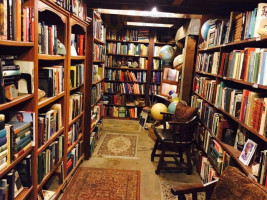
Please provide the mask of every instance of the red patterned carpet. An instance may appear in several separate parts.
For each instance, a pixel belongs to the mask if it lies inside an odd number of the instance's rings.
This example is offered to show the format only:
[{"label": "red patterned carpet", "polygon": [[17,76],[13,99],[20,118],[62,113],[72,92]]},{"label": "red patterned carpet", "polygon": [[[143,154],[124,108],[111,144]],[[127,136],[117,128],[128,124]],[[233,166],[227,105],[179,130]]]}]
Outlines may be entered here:
[{"label": "red patterned carpet", "polygon": [[140,200],[140,171],[134,170],[123,170],[113,169],[91,168],[86,168],[80,167],[63,195],[62,200]]}]

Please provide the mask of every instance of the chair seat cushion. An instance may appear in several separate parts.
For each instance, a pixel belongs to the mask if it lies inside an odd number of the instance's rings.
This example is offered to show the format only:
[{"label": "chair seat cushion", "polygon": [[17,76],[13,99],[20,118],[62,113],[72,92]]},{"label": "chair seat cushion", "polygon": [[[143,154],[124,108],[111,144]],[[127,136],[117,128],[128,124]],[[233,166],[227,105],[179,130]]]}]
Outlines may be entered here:
[{"label": "chair seat cushion", "polygon": [[226,168],[226,169],[220,177],[219,180],[216,185],[211,198],[213,200],[233,200],[237,199],[244,200],[266,200],[267,198],[267,188],[261,185],[245,175],[239,169],[230,166]]},{"label": "chair seat cushion", "polygon": [[197,114],[198,108],[196,108],[190,107],[185,104],[182,103],[182,102],[178,102],[180,103],[177,103],[176,108],[173,119],[175,121],[186,121],[192,118]]},{"label": "chair seat cushion", "polygon": [[[169,142],[173,143],[173,141],[174,143],[172,134],[168,129],[166,130],[158,128],[155,128],[155,134],[157,137],[159,141],[168,142]],[[187,144],[191,143],[191,141],[189,142],[182,142],[184,143],[176,141],[175,143],[178,144]]]}]

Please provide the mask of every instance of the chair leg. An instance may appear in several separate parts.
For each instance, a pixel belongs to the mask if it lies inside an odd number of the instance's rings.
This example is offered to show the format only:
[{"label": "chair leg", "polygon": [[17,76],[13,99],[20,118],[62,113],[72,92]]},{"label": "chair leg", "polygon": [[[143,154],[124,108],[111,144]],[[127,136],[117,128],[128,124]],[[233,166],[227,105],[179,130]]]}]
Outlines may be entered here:
[{"label": "chair leg", "polygon": [[157,150],[159,141],[157,139],[154,146],[154,147],[151,154],[151,161],[154,162],[154,159],[156,151]]},{"label": "chair leg", "polygon": [[164,162],[164,158],[166,150],[164,143],[163,145],[162,143],[162,151],[160,157],[160,159],[158,164],[157,169],[155,172],[156,174],[160,174],[161,167],[163,166],[165,161]]},{"label": "chair leg", "polygon": [[183,163],[184,162],[183,155],[183,151],[181,150],[179,150],[180,163]]},{"label": "chair leg", "polygon": [[190,175],[192,174],[193,166],[192,167],[191,154],[191,150],[190,146],[188,147],[186,147],[185,152],[186,152],[187,162],[188,169],[187,170],[187,174]]}]

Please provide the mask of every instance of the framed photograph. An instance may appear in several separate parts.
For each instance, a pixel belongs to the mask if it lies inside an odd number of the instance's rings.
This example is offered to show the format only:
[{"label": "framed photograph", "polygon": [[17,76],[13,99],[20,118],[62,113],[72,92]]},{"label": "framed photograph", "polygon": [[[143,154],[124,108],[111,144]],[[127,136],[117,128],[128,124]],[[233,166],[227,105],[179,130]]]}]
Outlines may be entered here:
[{"label": "framed photograph", "polygon": [[239,155],[239,159],[244,165],[248,166],[255,151],[257,147],[257,143],[256,143],[253,141],[249,139],[246,142],[246,143],[242,151],[240,157]]}]

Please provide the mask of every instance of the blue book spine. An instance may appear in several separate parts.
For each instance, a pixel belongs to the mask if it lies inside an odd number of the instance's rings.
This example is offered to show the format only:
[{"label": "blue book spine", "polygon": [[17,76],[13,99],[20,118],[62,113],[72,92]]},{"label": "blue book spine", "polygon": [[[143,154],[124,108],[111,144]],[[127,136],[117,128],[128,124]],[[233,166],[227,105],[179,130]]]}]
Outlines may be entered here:
[{"label": "blue book spine", "polygon": [[263,85],[264,81],[264,76],[266,69],[267,65],[266,67],[266,56],[267,52],[261,52],[263,53],[262,57],[262,61],[261,70],[259,82],[260,85]]},{"label": "blue book spine", "polygon": [[252,66],[253,66],[254,58],[253,60],[254,54],[256,52],[251,52],[250,62],[249,69],[248,82],[251,82]]},{"label": "blue book spine", "polygon": [[2,138],[6,136],[6,129],[2,129],[1,131],[0,129],[0,138]]},{"label": "blue book spine", "polygon": [[28,135],[19,141],[17,142],[17,146],[19,146],[31,137],[31,134]]},{"label": "blue book spine", "polygon": [[255,21],[256,21],[257,12],[257,8],[255,8],[253,12],[252,10],[252,20],[250,29],[250,33],[249,37],[252,38],[254,37]]},{"label": "blue book spine", "polygon": [[6,145],[7,140],[6,136],[0,139],[0,146],[4,145],[5,143]]}]

